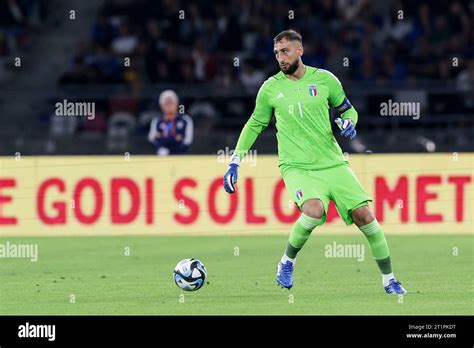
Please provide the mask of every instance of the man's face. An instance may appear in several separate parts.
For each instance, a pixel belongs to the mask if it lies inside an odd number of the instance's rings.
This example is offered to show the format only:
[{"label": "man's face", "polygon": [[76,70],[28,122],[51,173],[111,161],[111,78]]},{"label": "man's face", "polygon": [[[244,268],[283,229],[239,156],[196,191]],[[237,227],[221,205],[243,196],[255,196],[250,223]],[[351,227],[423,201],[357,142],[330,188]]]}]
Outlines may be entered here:
[{"label": "man's face", "polygon": [[284,74],[290,74],[294,73],[297,69],[299,65],[299,60],[303,53],[303,49],[302,44],[298,41],[288,41],[287,39],[283,39],[274,44],[274,53],[277,61],[281,70]]},{"label": "man's face", "polygon": [[161,108],[163,112],[165,115],[174,116],[177,112],[178,106],[178,102],[172,97],[166,97],[161,105]]}]

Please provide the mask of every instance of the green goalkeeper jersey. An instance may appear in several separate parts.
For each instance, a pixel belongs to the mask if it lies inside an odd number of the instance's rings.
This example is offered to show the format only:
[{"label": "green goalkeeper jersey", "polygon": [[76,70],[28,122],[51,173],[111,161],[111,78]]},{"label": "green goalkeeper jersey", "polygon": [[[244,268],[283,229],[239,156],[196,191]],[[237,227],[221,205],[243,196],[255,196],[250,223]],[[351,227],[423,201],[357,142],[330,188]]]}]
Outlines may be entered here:
[{"label": "green goalkeeper jersey", "polygon": [[257,95],[254,111],[242,130],[234,153],[242,159],[254,143],[258,136],[269,124],[274,113],[277,131],[279,165],[283,170],[287,167],[294,167],[309,170],[315,170],[333,167],[347,162],[333,134],[329,114],[329,107],[337,108],[342,117],[347,117],[357,124],[357,113],[347,100],[341,84],[337,78],[329,71],[312,67],[306,66],[304,76],[298,80],[290,80],[282,71],[263,82]]}]

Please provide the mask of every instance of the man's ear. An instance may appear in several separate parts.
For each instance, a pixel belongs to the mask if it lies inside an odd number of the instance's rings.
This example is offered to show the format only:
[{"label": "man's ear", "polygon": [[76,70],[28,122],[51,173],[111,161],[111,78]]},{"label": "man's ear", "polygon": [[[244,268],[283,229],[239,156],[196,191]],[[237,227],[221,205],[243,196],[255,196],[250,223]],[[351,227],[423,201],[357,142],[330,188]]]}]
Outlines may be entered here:
[{"label": "man's ear", "polygon": [[303,45],[300,45],[298,48],[299,55],[300,57],[304,54],[304,50]]}]

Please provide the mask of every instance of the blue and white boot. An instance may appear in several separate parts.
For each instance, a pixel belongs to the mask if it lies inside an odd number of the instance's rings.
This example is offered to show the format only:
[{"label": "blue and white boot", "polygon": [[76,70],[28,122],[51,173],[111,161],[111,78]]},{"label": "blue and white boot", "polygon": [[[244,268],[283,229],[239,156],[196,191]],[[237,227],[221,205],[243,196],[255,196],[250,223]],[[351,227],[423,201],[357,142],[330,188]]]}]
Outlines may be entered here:
[{"label": "blue and white boot", "polygon": [[389,284],[388,285],[384,287],[386,293],[389,294],[406,294],[407,292],[407,290],[402,287],[401,282],[398,281],[394,278],[393,278],[389,280]]},{"label": "blue and white boot", "polygon": [[289,261],[284,262],[286,263],[280,262],[279,263],[277,269],[277,282],[280,287],[284,288],[291,289],[291,288],[293,284],[293,273],[294,267],[293,262]]}]

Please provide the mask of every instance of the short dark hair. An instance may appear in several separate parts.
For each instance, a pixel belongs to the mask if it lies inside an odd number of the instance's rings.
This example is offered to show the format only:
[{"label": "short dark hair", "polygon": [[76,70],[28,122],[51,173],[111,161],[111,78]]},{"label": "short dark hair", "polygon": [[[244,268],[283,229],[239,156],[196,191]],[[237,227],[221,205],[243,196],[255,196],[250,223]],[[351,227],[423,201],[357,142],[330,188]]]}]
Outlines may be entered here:
[{"label": "short dark hair", "polygon": [[288,40],[289,41],[300,41],[298,42],[302,43],[302,37],[299,33],[292,29],[288,29],[281,32],[277,35],[275,36],[273,40],[274,44],[284,39]]}]

